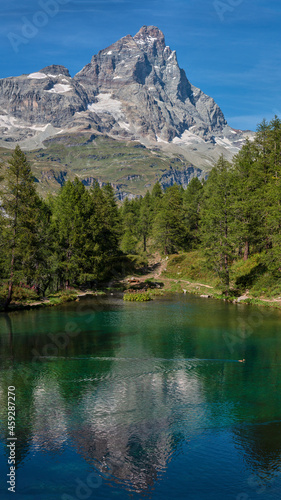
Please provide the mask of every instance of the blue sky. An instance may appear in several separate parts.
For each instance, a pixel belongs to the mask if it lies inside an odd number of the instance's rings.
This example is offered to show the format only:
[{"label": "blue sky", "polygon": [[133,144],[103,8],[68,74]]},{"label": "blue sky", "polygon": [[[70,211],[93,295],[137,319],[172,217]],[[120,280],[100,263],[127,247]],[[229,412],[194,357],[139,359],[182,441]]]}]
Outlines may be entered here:
[{"label": "blue sky", "polygon": [[281,117],[281,94],[280,90],[281,74],[281,0],[102,0],[11,0],[7,3],[0,0],[1,10],[0,41],[1,45],[0,62],[0,77],[15,76],[20,74],[33,72],[51,64],[62,64],[68,68],[72,76],[91,60],[92,55],[129,33],[133,35],[145,24],[158,26],[165,34],[167,44],[177,51],[180,66],[185,69],[188,79],[206,93],[212,96],[222,109],[229,124],[235,128],[255,130],[257,124],[264,118],[269,120],[276,114]]}]

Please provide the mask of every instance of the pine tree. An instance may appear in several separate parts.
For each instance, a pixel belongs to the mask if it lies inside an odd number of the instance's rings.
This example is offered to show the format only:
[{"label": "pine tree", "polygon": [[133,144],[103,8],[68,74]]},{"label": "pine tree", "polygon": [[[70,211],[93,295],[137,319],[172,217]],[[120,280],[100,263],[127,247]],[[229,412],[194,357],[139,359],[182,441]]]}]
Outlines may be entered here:
[{"label": "pine tree", "polygon": [[125,198],[121,211],[122,230],[121,247],[122,252],[126,254],[137,254],[138,234],[138,226],[139,214],[136,209],[137,207],[134,200],[128,200],[128,198]]},{"label": "pine tree", "polygon": [[159,210],[161,205],[161,201],[164,195],[162,188],[158,180],[155,185],[153,187],[151,194],[151,205],[153,213],[153,217],[155,218]]},{"label": "pine tree", "polygon": [[87,272],[89,263],[88,254],[90,253],[91,245],[89,237],[90,201],[90,197],[83,184],[77,178],[73,182],[67,181],[62,188],[54,203],[52,221],[52,229],[55,234],[54,249],[55,260],[54,267],[59,282],[67,288],[72,284],[78,283],[81,275]]},{"label": "pine tree", "polygon": [[189,248],[194,248],[198,246],[199,242],[199,233],[200,215],[200,211],[202,203],[203,193],[203,186],[199,179],[196,177],[191,180],[183,194],[183,206],[185,217],[187,232],[188,244]]},{"label": "pine tree", "polygon": [[202,242],[209,264],[218,275],[225,287],[225,292],[228,293],[230,280],[230,265],[233,259],[235,253],[236,243],[233,228],[234,221],[233,206],[233,174],[231,170],[231,166],[222,156],[217,163],[211,172],[204,189],[204,204],[202,212],[201,235]]},{"label": "pine tree", "polygon": [[33,178],[30,167],[24,154],[21,150],[19,146],[17,146],[8,165],[5,186],[1,194],[2,204],[7,220],[6,227],[4,231],[4,242],[7,258],[7,265],[9,278],[8,293],[4,308],[7,309],[12,299],[14,283],[30,279],[34,268],[34,256],[38,247],[38,243],[37,224],[40,217],[40,200],[36,192]]},{"label": "pine tree", "polygon": [[263,122],[262,129],[260,125],[258,136],[256,140],[262,153],[262,159],[265,176],[263,190],[263,195],[260,200],[264,208],[265,230],[266,249],[267,253],[265,258],[265,262],[271,271],[280,278],[281,274],[281,120],[277,116],[268,124]]},{"label": "pine tree", "polygon": [[120,235],[120,221],[119,214],[112,187],[108,184],[102,188],[96,183],[91,190],[91,214],[89,222],[90,226],[90,234],[92,250],[90,260],[93,274],[95,279],[102,280],[108,278],[114,271],[116,259],[119,253]]},{"label": "pine tree", "polygon": [[182,199],[179,187],[176,185],[168,188],[163,197],[159,198],[160,199],[157,212],[153,226],[153,233],[156,244],[157,247],[166,255],[177,252],[183,247],[186,233],[182,203]]},{"label": "pine tree", "polygon": [[234,203],[233,208],[235,215],[235,230],[237,234],[239,247],[243,252],[244,260],[248,259],[251,247],[255,251],[261,247],[264,234],[263,230],[264,226],[264,204],[262,200],[264,197],[264,173],[259,167],[259,161],[260,153],[255,143],[250,143],[247,139],[246,143],[234,159],[233,181],[234,193]]},{"label": "pine tree", "polygon": [[148,191],[145,196],[141,199],[141,203],[138,224],[138,230],[143,242],[143,251],[146,252],[147,248],[147,241],[152,229],[152,197]]}]

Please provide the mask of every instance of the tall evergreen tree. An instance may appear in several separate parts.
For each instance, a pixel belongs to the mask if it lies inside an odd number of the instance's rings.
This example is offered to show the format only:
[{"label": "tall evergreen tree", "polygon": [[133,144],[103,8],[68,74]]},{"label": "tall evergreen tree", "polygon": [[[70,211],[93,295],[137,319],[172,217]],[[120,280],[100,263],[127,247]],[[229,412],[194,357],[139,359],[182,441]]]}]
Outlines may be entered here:
[{"label": "tall evergreen tree", "polygon": [[201,239],[209,264],[219,276],[225,288],[226,293],[228,293],[230,280],[230,265],[235,254],[236,243],[233,228],[234,223],[233,204],[233,174],[231,170],[231,166],[222,156],[217,163],[211,172],[204,189],[205,196],[202,214]]},{"label": "tall evergreen tree", "polygon": [[244,260],[248,259],[251,247],[255,251],[261,247],[264,234],[264,204],[262,201],[264,197],[264,173],[259,167],[259,162],[260,152],[256,145],[247,140],[246,143],[234,159],[233,179],[234,197],[234,203],[233,208],[235,216],[235,231],[237,234],[239,248],[243,251]]},{"label": "tall evergreen tree", "polygon": [[108,184],[101,189],[96,183],[91,192],[91,214],[89,222],[90,226],[90,233],[92,241],[92,251],[91,260],[93,273],[97,279],[104,279],[110,276],[114,269],[116,258],[119,252],[120,234],[121,236],[120,219],[118,209],[115,198],[113,188]]},{"label": "tall evergreen tree", "polygon": [[175,185],[168,188],[163,197],[159,197],[159,203],[157,212],[153,226],[153,233],[156,244],[165,255],[177,252],[179,250],[183,247],[185,239],[185,228],[181,194],[179,186]]},{"label": "tall evergreen tree", "polygon": [[281,120],[276,116],[270,123],[263,123],[262,132],[260,129],[256,140],[262,152],[262,158],[265,175],[265,181],[263,186],[261,199],[264,210],[265,226],[265,237],[267,254],[265,260],[270,270],[280,277],[281,275],[281,182]]},{"label": "tall evergreen tree", "polygon": [[12,299],[14,283],[29,279],[34,269],[34,255],[38,246],[37,224],[40,217],[40,200],[36,192],[34,181],[30,167],[24,154],[18,145],[15,150],[8,164],[5,186],[2,191],[1,195],[3,208],[7,218],[6,228],[4,232],[4,242],[7,258],[7,264],[9,279],[8,293],[4,308],[7,309]]},{"label": "tall evergreen tree", "polygon": [[184,211],[187,230],[188,244],[189,248],[194,248],[198,246],[199,240],[200,209],[201,209],[203,194],[203,186],[199,179],[196,177],[191,180],[183,194],[183,207]]},{"label": "tall evergreen tree", "polygon": [[133,200],[128,200],[128,198],[125,198],[121,210],[122,231],[121,246],[121,250],[126,254],[133,254],[137,253],[138,235],[138,230],[137,232],[138,224],[138,213],[136,213],[136,206]]},{"label": "tall evergreen tree", "polygon": [[147,250],[147,241],[152,229],[152,197],[148,191],[145,196],[141,199],[141,203],[139,217],[138,226],[138,230],[143,242],[143,251],[146,252]]},{"label": "tall evergreen tree", "polygon": [[153,213],[154,218],[155,217],[159,210],[161,205],[161,201],[164,195],[161,185],[158,180],[155,185],[153,187],[151,194],[151,205]]},{"label": "tall evergreen tree", "polygon": [[89,239],[89,234],[88,223],[90,216],[90,197],[83,184],[77,178],[73,182],[67,181],[62,188],[54,203],[52,221],[52,227],[56,237],[54,242],[55,266],[55,271],[58,277],[60,284],[68,288],[70,285],[78,282],[81,275],[87,271],[89,262],[88,257],[91,245]]}]

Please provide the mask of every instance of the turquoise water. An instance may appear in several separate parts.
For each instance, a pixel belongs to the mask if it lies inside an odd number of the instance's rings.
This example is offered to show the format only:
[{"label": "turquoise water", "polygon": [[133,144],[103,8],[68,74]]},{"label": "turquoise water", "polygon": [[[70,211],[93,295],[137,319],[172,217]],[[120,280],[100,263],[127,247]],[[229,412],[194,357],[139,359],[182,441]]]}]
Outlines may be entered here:
[{"label": "turquoise water", "polygon": [[[177,296],[171,299],[162,298],[145,304],[124,303],[120,297],[110,296],[43,310],[0,315],[0,420],[0,499],[13,498],[17,500],[130,499],[146,498],[156,500],[184,499],[199,500],[273,500],[281,497],[281,316],[279,312],[187,296]],[[7,390],[14,385],[16,394],[16,494],[7,491],[8,455]]]}]

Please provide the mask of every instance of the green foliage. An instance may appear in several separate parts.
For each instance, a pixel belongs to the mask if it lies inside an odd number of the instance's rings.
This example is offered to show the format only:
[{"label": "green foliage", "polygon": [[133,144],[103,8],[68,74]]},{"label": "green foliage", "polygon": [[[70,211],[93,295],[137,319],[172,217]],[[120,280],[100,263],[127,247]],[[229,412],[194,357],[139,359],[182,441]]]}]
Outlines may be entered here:
[{"label": "green foliage", "polygon": [[[35,301],[39,299],[39,296],[34,289],[30,288],[27,286],[16,286],[16,284],[13,288],[13,301],[16,302],[25,302],[27,303]],[[5,301],[6,298],[8,294],[8,284],[6,284],[1,287],[0,288],[0,302]]]},{"label": "green foliage", "polygon": [[155,242],[160,251],[166,255],[174,253],[184,247],[186,236],[186,227],[184,223],[182,199],[181,192],[178,186],[174,185],[166,190],[164,196],[159,199],[159,203],[153,226],[153,234]]},{"label": "green foliage", "polygon": [[132,254],[132,255],[137,253],[137,250],[138,240],[136,236],[134,236],[130,230],[126,229],[123,235],[121,242],[120,247],[123,253],[128,254]]},{"label": "green foliage", "polygon": [[83,279],[102,280],[110,276],[114,260],[118,252],[120,230],[119,225],[119,215],[112,188],[108,186],[101,188],[96,183],[91,190],[87,191],[82,183],[77,178],[73,183],[69,181],[63,186],[59,194],[53,203],[53,211],[52,220],[53,232],[56,236],[53,242],[54,258],[53,264],[55,273],[58,277],[59,283],[67,286],[77,283],[81,284]]},{"label": "green foliage", "polygon": [[142,302],[146,302],[152,300],[150,294],[146,292],[132,292],[128,293],[125,293],[123,297],[124,302],[125,301]]},{"label": "green foliage", "polygon": [[218,278],[214,274],[213,270],[209,268],[206,257],[201,250],[197,250],[178,255],[174,255],[169,258],[166,270],[163,274],[165,277],[170,278],[190,281],[191,282],[199,282],[205,284],[209,284],[213,286],[218,286]]},{"label": "green foliage", "polygon": [[[222,156],[211,172],[207,181],[202,183],[196,178],[192,179],[186,190],[175,185],[163,191],[159,182],[144,196],[128,199],[118,208],[112,187],[108,184],[101,187],[96,183],[88,190],[78,178],[73,178],[63,185],[57,196],[49,196],[45,202],[37,194],[33,176],[25,155],[17,145],[8,163],[0,167],[0,283],[5,284],[2,288],[2,302],[6,301],[6,307],[25,289],[33,290],[37,297],[60,290],[84,285],[94,287],[99,282],[141,271],[148,265],[148,255],[155,251],[168,255],[175,254],[168,261],[166,276],[189,281],[217,284],[221,283],[223,291],[231,296],[249,289],[255,294],[261,293],[275,295],[281,292],[281,122],[276,116],[270,123],[263,121],[258,127],[256,139],[247,142],[235,157],[231,166]],[[111,153],[100,155],[98,144],[118,150],[118,155],[122,153],[116,141],[95,138],[95,143],[90,146],[102,163],[112,157]],[[76,138],[73,145],[77,162],[82,139]],[[142,148],[136,155],[148,160],[147,151]],[[193,250],[187,254],[179,253],[187,250]],[[60,298],[52,296],[56,303]]]},{"label": "green foliage", "polygon": [[[18,145],[8,163],[5,180],[1,192],[2,206],[6,215],[5,220],[1,222],[2,242],[1,240],[2,258],[4,261],[4,277],[9,278],[9,286],[5,306],[6,309],[13,298],[13,288],[22,281],[29,285],[38,278],[37,271],[40,259],[40,224],[42,208],[41,200],[36,192],[33,175],[31,173],[31,169],[24,154]],[[37,289],[39,285],[37,281],[36,285]]]},{"label": "green foliage", "polygon": [[203,197],[203,186],[197,177],[192,179],[183,194],[183,207],[188,237],[188,246],[191,248],[196,248],[200,241],[199,229],[200,223],[200,213],[202,205]]},{"label": "green foliage", "polygon": [[68,289],[70,290],[62,290],[50,296],[49,298],[51,305],[57,305],[66,303],[71,302],[77,299],[77,294],[74,290]]},{"label": "green foliage", "polygon": [[233,183],[233,172],[229,163],[222,156],[211,173],[205,186],[204,203],[202,212],[201,239],[209,265],[216,273],[220,278],[222,283],[226,290],[228,290],[230,281],[229,272],[229,267],[235,253],[236,235],[234,231],[234,223],[233,202],[234,198]]}]

